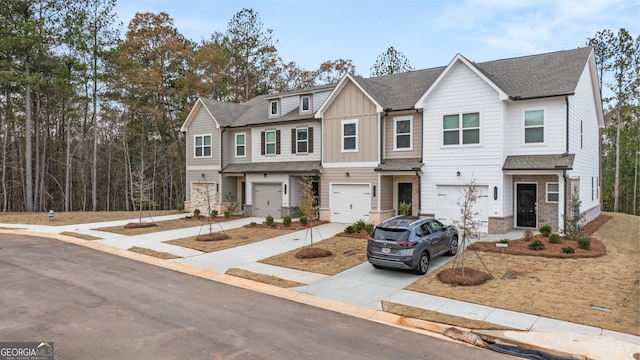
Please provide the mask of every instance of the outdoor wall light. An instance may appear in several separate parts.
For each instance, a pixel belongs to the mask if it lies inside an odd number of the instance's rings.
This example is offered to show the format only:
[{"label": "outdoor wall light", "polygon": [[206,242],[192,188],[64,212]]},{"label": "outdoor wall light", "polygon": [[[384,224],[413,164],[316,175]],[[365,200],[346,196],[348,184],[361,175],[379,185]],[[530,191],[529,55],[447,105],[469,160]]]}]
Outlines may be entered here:
[{"label": "outdoor wall light", "polygon": [[266,179],[267,175],[266,172],[265,174],[264,172],[263,177],[265,177]]},{"label": "outdoor wall light", "polygon": [[284,184],[284,193],[286,196],[287,192],[287,186],[288,185]]},{"label": "outdoor wall light", "polygon": [[460,170],[459,172],[458,170],[456,173],[457,176],[460,176],[461,174]]},{"label": "outdoor wall light", "polygon": [[376,185],[373,185],[372,190],[373,197],[376,197]]},{"label": "outdoor wall light", "polygon": [[493,191],[493,196],[494,200],[497,200],[498,198],[498,190],[497,186],[494,186]]},{"label": "outdoor wall light", "polygon": [[216,192],[219,192],[219,185],[220,184],[216,183]]},{"label": "outdoor wall light", "polygon": [[349,172],[346,172],[345,175],[347,177],[349,177],[350,176]]}]

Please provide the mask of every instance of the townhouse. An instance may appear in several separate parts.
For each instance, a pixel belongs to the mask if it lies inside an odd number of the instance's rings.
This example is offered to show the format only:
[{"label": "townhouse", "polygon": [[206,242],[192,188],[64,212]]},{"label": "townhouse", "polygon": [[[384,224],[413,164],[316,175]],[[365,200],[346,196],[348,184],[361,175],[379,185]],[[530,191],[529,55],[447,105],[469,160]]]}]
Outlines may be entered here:
[{"label": "townhouse", "polygon": [[536,228],[549,223],[555,231],[561,231],[570,199],[578,197],[587,222],[600,213],[600,180],[599,133],[604,125],[593,50],[585,48],[477,63],[457,54],[447,66],[373,78],[346,75],[339,83],[294,92],[257,97],[243,104],[233,104],[199,98],[183,125],[187,144],[187,190],[186,209],[222,209],[232,202],[240,203],[245,215],[282,217],[296,215],[295,209],[301,198],[300,178],[312,175],[319,202],[319,215],[322,220],[351,223],[361,219],[375,224],[398,213],[399,203],[409,204],[411,214],[432,216],[449,223],[459,216],[464,188],[472,181],[476,183],[480,196],[473,208],[486,232],[503,233],[515,228]]}]

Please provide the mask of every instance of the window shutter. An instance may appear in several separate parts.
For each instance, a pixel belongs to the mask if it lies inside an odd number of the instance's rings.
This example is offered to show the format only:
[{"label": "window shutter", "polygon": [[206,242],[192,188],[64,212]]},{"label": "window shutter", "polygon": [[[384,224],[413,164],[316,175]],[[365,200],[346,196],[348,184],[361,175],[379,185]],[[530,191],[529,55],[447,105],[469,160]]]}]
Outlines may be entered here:
[{"label": "window shutter", "polygon": [[261,133],[261,155],[265,155],[265,133],[263,130]]},{"label": "window shutter", "polygon": [[296,154],[297,153],[296,149],[297,137],[297,133],[295,128],[291,130],[291,152],[292,154]]},{"label": "window shutter", "polygon": [[281,153],[280,148],[280,138],[281,138],[280,134],[280,130],[277,130],[276,133],[276,154],[280,154]]},{"label": "window shutter", "polygon": [[313,127],[309,127],[308,130],[308,153],[313,153]]}]

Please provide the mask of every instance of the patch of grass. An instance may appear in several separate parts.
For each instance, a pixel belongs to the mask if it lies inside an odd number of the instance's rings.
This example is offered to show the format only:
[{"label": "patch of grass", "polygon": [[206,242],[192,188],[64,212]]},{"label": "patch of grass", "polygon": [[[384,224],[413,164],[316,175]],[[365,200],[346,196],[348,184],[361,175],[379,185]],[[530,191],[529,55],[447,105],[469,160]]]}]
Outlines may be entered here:
[{"label": "patch of grass", "polygon": [[[55,212],[55,217],[54,221],[48,221],[48,212],[22,212],[0,213],[0,223],[17,224],[42,225],[56,226],[88,223],[130,219],[134,221],[138,220],[140,215],[140,211],[102,211],[90,212]],[[143,217],[152,217],[165,215],[178,214],[182,212],[174,210],[164,210],[160,211],[143,211]]]},{"label": "patch of grass", "polygon": [[334,275],[367,261],[366,254],[367,240],[337,236],[314,243],[314,247],[323,247],[331,251],[332,255],[327,257],[304,259],[299,259],[294,256],[301,250],[297,249],[268,258],[260,260],[259,262],[271,265],[285,267],[305,271],[328,275]]},{"label": "patch of grass", "polygon": [[[190,218],[192,219],[182,218],[178,219],[154,222],[155,226],[142,227],[132,226],[121,226],[98,228],[96,230],[115,233],[128,236],[131,236],[171,230],[199,226],[206,226],[208,230],[209,222],[207,218],[202,217],[200,218]],[[215,224],[221,221],[217,220],[212,222],[212,228],[216,229]],[[135,225],[139,222],[137,220],[130,223]]]},{"label": "patch of grass", "polygon": [[289,280],[280,278],[275,276],[268,275],[256,273],[249,271],[241,269],[235,268],[230,268],[224,273],[226,274],[259,282],[284,288],[289,288],[303,286],[307,284]]},{"label": "patch of grass", "polygon": [[[603,242],[607,248],[606,255],[594,258],[558,259],[533,256],[517,256],[497,253],[479,252],[482,262],[474,255],[465,257],[465,266],[480,268],[485,264],[496,280],[474,287],[453,287],[442,283],[436,278],[437,272],[427,273],[405,289],[493,307],[603,328],[614,331],[640,336],[640,299],[638,258],[640,254],[640,236],[639,217],[620,213],[605,213],[614,217],[591,236]],[[612,309],[611,312],[594,311],[591,306],[595,303],[600,306]],[[501,280],[504,275],[518,273],[517,279]]]},{"label": "patch of grass", "polygon": [[91,235],[83,234],[72,232],[62,232],[61,235],[64,235],[78,238],[86,240],[99,240],[103,238],[96,237]]},{"label": "patch of grass", "polygon": [[176,259],[181,257],[165,252],[161,252],[150,249],[138,247],[135,246],[128,249],[128,251],[130,251],[155,257],[158,258],[167,260],[170,259]]},{"label": "patch of grass", "polygon": [[516,330],[516,329],[487,322],[460,317],[423,309],[382,300],[382,307],[383,311],[406,317],[428,321],[476,330]]},{"label": "patch of grass", "polygon": [[228,239],[219,241],[197,241],[197,236],[167,241],[166,243],[193,249],[208,253],[248,244],[259,241],[291,233],[290,230],[269,229],[248,227],[242,227],[237,229],[227,230],[225,232],[229,237]]}]

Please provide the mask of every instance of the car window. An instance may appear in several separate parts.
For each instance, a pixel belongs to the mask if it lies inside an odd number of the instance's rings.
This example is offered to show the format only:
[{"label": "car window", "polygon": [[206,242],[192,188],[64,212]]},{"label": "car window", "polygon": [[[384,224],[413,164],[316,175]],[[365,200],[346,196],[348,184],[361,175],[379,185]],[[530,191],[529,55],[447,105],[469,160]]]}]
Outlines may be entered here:
[{"label": "car window", "polygon": [[426,224],[422,224],[420,227],[425,236],[431,233],[431,229],[429,228],[428,223],[424,223]]},{"label": "car window", "polygon": [[377,240],[403,241],[406,241],[409,237],[409,231],[404,229],[387,229],[377,227],[374,232],[374,239]]},{"label": "car window", "polygon": [[439,223],[435,221],[431,221],[429,224],[431,229],[432,229],[434,233],[437,232],[442,231],[444,230],[440,223]]}]

